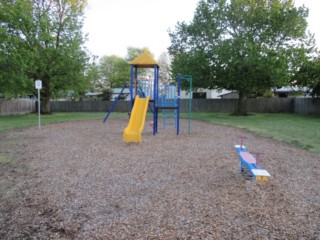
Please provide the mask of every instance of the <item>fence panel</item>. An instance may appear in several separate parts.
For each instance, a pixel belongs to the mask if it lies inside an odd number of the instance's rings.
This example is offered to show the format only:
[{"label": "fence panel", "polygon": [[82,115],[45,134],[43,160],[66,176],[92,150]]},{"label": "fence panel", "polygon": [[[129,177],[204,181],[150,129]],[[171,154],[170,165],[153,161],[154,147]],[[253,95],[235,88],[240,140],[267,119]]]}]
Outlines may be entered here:
[{"label": "fence panel", "polygon": [[[277,113],[282,112],[289,113],[293,112],[293,99],[287,98],[288,99],[272,98],[266,99],[247,99],[247,108],[248,112],[254,112]],[[232,112],[236,109],[237,105],[237,99],[192,99],[192,112]],[[188,111],[187,104],[186,100],[182,99],[181,102],[181,112],[185,112]]]},{"label": "fence panel", "polygon": [[8,101],[0,100],[0,116],[11,115],[18,114],[22,114],[31,113],[36,111],[36,101],[34,100],[10,100]]},{"label": "fence panel", "polygon": [[248,112],[272,113],[292,113],[293,111],[293,98],[263,98],[259,99],[247,99],[247,106]]},{"label": "fence panel", "polygon": [[[237,99],[193,99],[192,102],[192,112],[233,112],[235,109],[237,103]],[[181,101],[181,112],[188,112],[189,108],[189,100],[183,99]]]},{"label": "fence panel", "polygon": [[296,98],[294,102],[294,113],[301,114],[309,114],[320,115],[320,98]]},{"label": "fence panel", "polygon": [[[248,112],[273,113],[286,113],[309,114],[320,115],[320,98],[267,98],[263,99],[247,99],[247,106]],[[51,101],[51,110],[54,112],[107,112],[111,107],[113,101],[87,101],[83,102],[73,101]],[[237,105],[237,99],[192,99],[192,112],[233,112]],[[0,116],[18,114],[22,114],[31,113],[36,111],[36,100],[12,100],[8,101],[0,100]],[[129,112],[130,105],[130,101],[118,101],[114,110],[116,112]],[[189,108],[189,99],[181,99],[181,112],[188,112]]]},{"label": "fence panel", "polygon": [[[113,102],[111,101],[82,101],[84,102],[76,101],[52,101],[51,104],[51,108],[52,112],[106,112],[110,109]],[[128,101],[118,101],[118,102],[115,107],[114,111],[117,112],[128,112],[130,107],[130,102]]]},{"label": "fence panel", "polygon": [[[101,101],[88,101],[84,102],[68,101],[57,101],[55,102],[51,102],[51,110],[54,112],[107,112],[110,108],[113,102],[107,101],[99,102]],[[288,113],[293,112],[293,99],[273,99],[248,99],[247,104],[248,112],[267,112],[271,113],[286,112]],[[233,112],[236,108],[238,99],[192,99],[192,112]],[[129,111],[129,101],[119,101],[115,107],[114,112],[125,112]],[[181,112],[188,112],[189,108],[189,100],[185,99],[181,99]]]}]

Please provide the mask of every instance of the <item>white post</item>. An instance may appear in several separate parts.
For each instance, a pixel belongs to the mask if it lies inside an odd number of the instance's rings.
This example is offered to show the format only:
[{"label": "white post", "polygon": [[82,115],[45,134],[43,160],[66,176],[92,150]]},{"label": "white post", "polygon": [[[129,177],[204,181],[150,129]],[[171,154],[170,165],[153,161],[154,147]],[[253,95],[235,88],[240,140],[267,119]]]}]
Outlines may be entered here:
[{"label": "white post", "polygon": [[40,108],[40,89],[42,89],[42,81],[40,80],[36,80],[35,83],[35,87],[38,91],[38,126],[40,130],[41,128],[41,124],[40,111],[41,113]]},{"label": "white post", "polygon": [[41,114],[40,107],[40,88],[38,88],[38,128],[41,129],[41,121],[40,112]]}]

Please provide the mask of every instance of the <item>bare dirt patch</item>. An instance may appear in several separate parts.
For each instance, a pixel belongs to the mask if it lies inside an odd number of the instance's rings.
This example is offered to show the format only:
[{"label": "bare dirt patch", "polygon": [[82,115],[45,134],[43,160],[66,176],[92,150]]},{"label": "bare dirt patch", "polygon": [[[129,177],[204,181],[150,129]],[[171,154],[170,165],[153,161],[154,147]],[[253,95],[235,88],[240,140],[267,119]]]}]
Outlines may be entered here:
[{"label": "bare dirt patch", "polygon": [[[218,239],[320,239],[320,156],[271,139],[263,138],[239,129],[192,121],[192,135],[187,134],[184,127],[181,136],[176,136],[172,128],[160,128],[158,136],[153,136],[148,121],[143,136],[143,144],[130,144],[122,142],[122,132],[128,120],[108,120],[104,126],[100,121],[86,121],[56,124],[45,126],[39,131],[36,127],[0,133],[0,157],[11,160],[0,162],[0,239]],[[243,179],[239,170],[239,162],[235,154],[234,145],[239,143],[239,135],[245,136],[248,150],[262,152],[261,164],[272,176],[269,182],[261,184]]]}]

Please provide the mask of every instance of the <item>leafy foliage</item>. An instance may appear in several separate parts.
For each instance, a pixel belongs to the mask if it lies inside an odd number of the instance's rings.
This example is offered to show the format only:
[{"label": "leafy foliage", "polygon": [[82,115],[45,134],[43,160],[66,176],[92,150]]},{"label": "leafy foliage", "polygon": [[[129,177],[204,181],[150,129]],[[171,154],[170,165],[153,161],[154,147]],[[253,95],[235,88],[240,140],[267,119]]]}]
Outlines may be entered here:
[{"label": "leafy foliage", "polygon": [[318,58],[311,59],[305,62],[304,63],[299,70],[295,76],[294,74],[294,78],[297,82],[296,83],[302,86],[309,87],[307,88],[311,89],[311,93],[313,97],[319,97],[320,95],[320,57],[316,57]]},{"label": "leafy foliage", "polygon": [[[127,50],[127,55],[126,59],[129,63],[130,62],[140,55],[145,52],[146,53],[153,57],[155,57],[154,56],[149,49],[150,48],[144,47],[145,48],[128,47]],[[145,69],[142,68],[138,69],[138,76],[145,76],[152,75],[152,71],[149,69]]]},{"label": "leafy foliage", "polygon": [[[13,9],[11,2],[2,0],[0,2],[0,46],[1,44],[0,53],[0,85],[1,87],[0,92],[4,94],[16,94],[23,91],[32,85],[28,80],[28,76],[24,73],[28,62],[32,62],[32,55],[29,55],[29,49],[26,49],[25,41],[20,36],[33,27],[33,20],[31,16],[32,8],[27,1],[17,1]],[[32,42],[32,39],[28,40]]]},{"label": "leafy foliage", "polygon": [[303,7],[295,8],[292,0],[283,1],[279,0],[201,0],[198,5],[192,22],[188,24],[184,22],[177,24],[175,31],[170,31],[171,45],[168,50],[173,57],[172,69],[174,76],[180,72],[184,74],[192,74],[194,78],[194,87],[215,88],[222,89],[237,90],[239,94],[239,101],[237,114],[246,115],[245,98],[258,91],[263,92],[269,88],[288,84],[291,78],[290,70],[294,69],[306,52],[307,37],[305,33],[307,25],[306,19],[309,11]]},{"label": "leafy foliage", "polygon": [[50,112],[50,98],[62,90],[66,90],[71,89],[77,92],[89,87],[90,83],[86,77],[85,72],[89,65],[89,57],[83,46],[85,39],[82,32],[84,9],[86,5],[86,0],[18,0],[12,1],[0,0],[1,7],[0,14],[1,21],[0,30],[1,37],[0,62],[1,73],[0,74],[1,92],[30,92],[34,91],[34,80],[41,79],[43,83],[42,98],[44,102],[42,110],[45,114]]},{"label": "leafy foliage", "polygon": [[[121,57],[114,55],[108,56],[104,56],[100,59],[98,67],[99,71],[99,80],[95,86],[104,91],[107,91],[108,88],[115,87],[122,87],[126,83],[130,83],[130,69],[129,62],[136,58],[144,52],[148,53],[152,56],[151,52],[147,47],[143,48],[127,47],[127,55],[125,59]],[[139,75],[146,76],[148,73],[148,69],[139,69]]]},{"label": "leafy foliage", "polygon": [[104,56],[100,59],[99,66],[99,70],[101,79],[107,81],[111,86],[112,87],[119,87],[123,86],[124,83],[128,83],[130,78],[130,70],[129,63],[122,58],[114,55],[110,56]]},{"label": "leafy foliage", "polygon": [[165,52],[163,52],[159,57],[158,62],[160,69],[159,82],[164,85],[170,85],[172,81],[171,72],[171,60],[169,55]]},{"label": "leafy foliage", "polygon": [[133,60],[140,55],[145,52],[149,54],[150,56],[154,56],[153,55],[149,49],[150,48],[144,47],[144,48],[128,47],[127,50],[127,55],[126,60],[129,62]]}]

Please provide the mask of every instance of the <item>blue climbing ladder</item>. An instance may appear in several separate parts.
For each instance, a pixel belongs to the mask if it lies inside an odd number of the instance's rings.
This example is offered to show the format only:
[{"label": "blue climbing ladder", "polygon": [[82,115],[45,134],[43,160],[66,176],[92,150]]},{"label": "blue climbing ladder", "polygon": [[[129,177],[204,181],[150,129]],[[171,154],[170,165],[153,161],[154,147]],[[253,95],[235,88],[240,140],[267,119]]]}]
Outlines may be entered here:
[{"label": "blue climbing ladder", "polygon": [[161,108],[163,116],[163,125],[165,129],[167,125],[174,125],[175,129],[179,128],[178,127],[178,116],[177,112],[178,108],[177,101],[177,95],[176,86],[170,85],[169,86],[165,86],[162,90],[163,94],[159,97],[158,104],[159,102],[159,107]]}]

